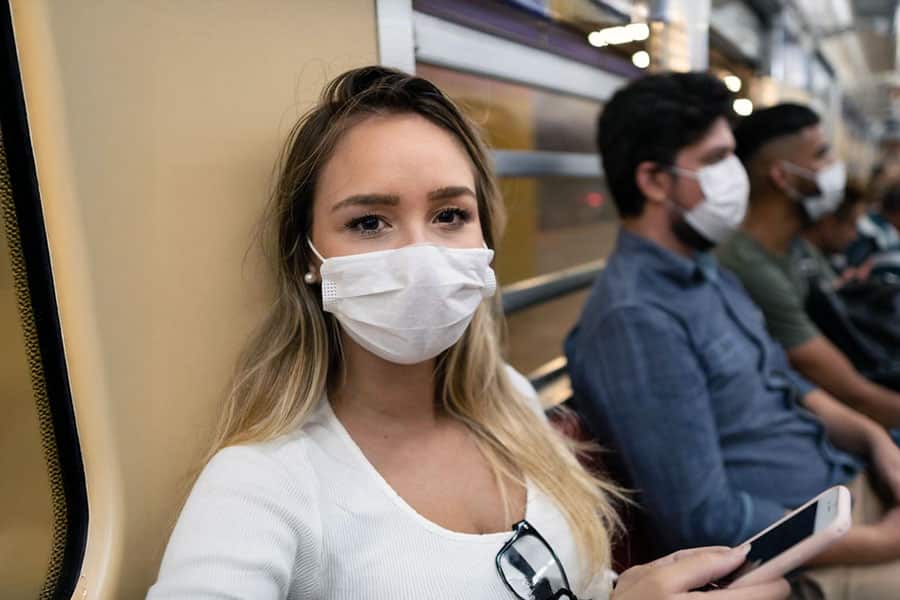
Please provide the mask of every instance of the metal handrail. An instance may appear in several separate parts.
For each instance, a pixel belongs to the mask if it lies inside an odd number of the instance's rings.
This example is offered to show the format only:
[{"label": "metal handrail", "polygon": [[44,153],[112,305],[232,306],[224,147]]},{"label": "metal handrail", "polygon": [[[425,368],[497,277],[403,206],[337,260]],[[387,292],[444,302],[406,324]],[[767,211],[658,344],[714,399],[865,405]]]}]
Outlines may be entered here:
[{"label": "metal handrail", "polygon": [[600,156],[592,153],[581,153],[546,151],[494,150],[492,154],[495,162],[495,171],[499,177],[551,177],[584,178],[593,179],[603,177]]},{"label": "metal handrail", "polygon": [[597,260],[574,267],[524,280],[502,288],[502,304],[504,312],[507,316],[528,308],[589,287],[605,266],[605,260]]},{"label": "metal handrail", "polygon": [[561,355],[551,360],[529,373],[528,378],[537,391],[566,373],[567,361],[566,357]]}]

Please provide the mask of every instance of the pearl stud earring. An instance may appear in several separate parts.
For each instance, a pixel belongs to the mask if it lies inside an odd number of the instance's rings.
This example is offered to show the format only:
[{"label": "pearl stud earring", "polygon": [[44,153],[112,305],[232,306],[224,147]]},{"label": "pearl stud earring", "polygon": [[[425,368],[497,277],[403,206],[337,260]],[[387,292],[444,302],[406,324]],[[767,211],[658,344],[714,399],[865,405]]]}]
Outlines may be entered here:
[{"label": "pearl stud earring", "polygon": [[309,285],[311,285],[317,282],[317,275],[312,271],[308,271],[304,276],[304,282]]}]

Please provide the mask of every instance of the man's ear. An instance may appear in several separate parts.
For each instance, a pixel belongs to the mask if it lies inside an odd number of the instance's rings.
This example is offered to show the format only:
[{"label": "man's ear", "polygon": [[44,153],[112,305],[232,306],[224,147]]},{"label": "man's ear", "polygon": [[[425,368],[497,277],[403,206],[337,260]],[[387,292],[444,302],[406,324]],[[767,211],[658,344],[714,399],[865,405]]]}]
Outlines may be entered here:
[{"label": "man's ear", "polygon": [[782,192],[793,187],[789,174],[781,162],[776,160],[771,162],[765,169],[766,178],[768,183],[775,189]]},{"label": "man's ear", "polygon": [[668,172],[660,169],[659,164],[651,161],[643,161],[637,166],[635,172],[635,180],[638,188],[646,199],[651,202],[665,202],[670,195],[672,182],[672,179]]}]

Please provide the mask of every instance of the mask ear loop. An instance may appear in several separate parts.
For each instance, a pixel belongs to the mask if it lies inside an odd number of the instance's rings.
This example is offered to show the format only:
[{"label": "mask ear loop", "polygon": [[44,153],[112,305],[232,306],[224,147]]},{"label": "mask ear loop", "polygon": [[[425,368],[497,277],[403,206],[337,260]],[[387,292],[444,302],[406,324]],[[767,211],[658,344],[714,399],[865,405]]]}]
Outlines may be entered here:
[{"label": "mask ear loop", "polygon": [[[304,282],[308,285],[312,285],[319,282],[319,277],[317,273],[311,268],[304,276]],[[326,261],[315,247],[311,240],[307,237],[307,242],[309,247],[317,258],[323,263]]]},{"label": "mask ear loop", "polygon": [[[668,166],[663,170],[676,178],[684,176],[699,182],[698,174],[692,170],[683,168],[673,164]],[[682,215],[685,215],[690,210],[673,198],[667,196],[666,200],[672,206]]]},{"label": "mask ear loop", "polygon": [[[798,166],[791,162],[786,160],[781,160],[781,165],[785,171],[806,179],[815,183],[818,189],[818,184],[814,175],[814,172],[807,168]],[[784,190],[790,198],[792,200],[802,205],[805,201],[807,196],[803,194],[796,188],[785,180],[783,184]]]}]

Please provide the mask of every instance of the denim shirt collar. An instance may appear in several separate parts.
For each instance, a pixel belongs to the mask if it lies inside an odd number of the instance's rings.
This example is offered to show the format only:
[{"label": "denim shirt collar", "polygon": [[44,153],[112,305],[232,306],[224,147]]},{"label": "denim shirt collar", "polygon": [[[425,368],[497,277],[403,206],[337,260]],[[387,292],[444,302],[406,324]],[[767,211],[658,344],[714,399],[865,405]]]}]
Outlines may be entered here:
[{"label": "denim shirt collar", "polygon": [[668,250],[649,239],[621,228],[618,235],[616,252],[621,252],[625,254],[640,257],[642,263],[650,269],[683,285],[694,284],[700,281],[716,282],[719,276],[717,258],[711,253],[705,252],[696,254],[696,258],[690,259]]}]

